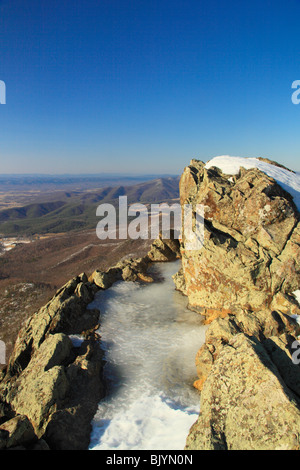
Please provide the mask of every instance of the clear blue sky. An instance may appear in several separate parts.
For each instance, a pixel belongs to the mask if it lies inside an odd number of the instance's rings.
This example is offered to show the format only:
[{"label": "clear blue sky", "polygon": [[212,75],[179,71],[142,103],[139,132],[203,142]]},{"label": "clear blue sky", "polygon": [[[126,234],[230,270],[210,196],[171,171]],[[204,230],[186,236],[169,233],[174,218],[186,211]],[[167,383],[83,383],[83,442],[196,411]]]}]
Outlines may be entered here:
[{"label": "clear blue sky", "polygon": [[300,171],[300,105],[291,104],[292,82],[300,79],[300,0],[130,0],[1,0],[0,5],[0,80],[5,81],[7,89],[6,105],[0,105],[0,173],[99,173],[103,172],[150,173],[180,173],[193,157],[207,161],[217,155],[262,156],[274,159]]}]

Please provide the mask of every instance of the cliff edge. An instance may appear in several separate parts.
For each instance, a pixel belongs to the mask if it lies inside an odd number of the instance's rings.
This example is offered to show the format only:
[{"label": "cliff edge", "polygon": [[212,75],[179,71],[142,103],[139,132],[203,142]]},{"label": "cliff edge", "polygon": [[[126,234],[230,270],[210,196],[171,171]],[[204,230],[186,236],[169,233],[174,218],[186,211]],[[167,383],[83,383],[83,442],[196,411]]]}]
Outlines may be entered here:
[{"label": "cliff edge", "polygon": [[299,449],[300,415],[300,369],[293,357],[297,338],[300,332],[297,320],[300,310],[295,293],[300,288],[300,276],[299,175],[269,160],[261,159],[241,159],[233,157],[219,157],[206,164],[195,159],[185,169],[180,181],[181,204],[192,204],[194,215],[198,204],[204,207],[204,246],[198,250],[186,250],[184,230],[181,243],[182,269],[174,278],[177,289],[187,296],[190,308],[199,312],[208,324],[205,343],[198,352],[196,362],[198,378],[195,385],[201,392],[201,412],[198,420],[191,429],[186,444],[186,449]]}]

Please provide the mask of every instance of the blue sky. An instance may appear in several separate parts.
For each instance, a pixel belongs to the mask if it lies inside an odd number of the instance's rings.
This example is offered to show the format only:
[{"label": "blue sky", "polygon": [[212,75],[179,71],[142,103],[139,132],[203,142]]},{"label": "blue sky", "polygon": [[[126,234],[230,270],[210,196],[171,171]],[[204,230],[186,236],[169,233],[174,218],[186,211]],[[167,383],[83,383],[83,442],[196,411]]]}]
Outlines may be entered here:
[{"label": "blue sky", "polygon": [[1,0],[0,5],[0,79],[6,82],[6,105],[0,105],[0,173],[99,173],[103,172],[146,173],[181,173],[192,157],[207,160],[217,155],[262,156],[276,160],[296,170],[300,170],[300,106],[292,103],[292,82],[300,79],[300,0],[254,0],[250,1],[232,0],[97,0]]}]

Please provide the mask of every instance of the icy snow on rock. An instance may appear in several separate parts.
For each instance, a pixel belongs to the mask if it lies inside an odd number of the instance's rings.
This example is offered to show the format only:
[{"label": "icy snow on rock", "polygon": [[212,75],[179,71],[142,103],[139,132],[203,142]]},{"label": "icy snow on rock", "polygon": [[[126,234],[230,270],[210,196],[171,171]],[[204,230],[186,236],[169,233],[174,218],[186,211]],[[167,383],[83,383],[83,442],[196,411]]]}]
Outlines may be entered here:
[{"label": "icy snow on rock", "polygon": [[220,168],[224,174],[231,175],[237,175],[242,166],[246,169],[257,168],[262,171],[270,177],[274,178],[279,185],[285,190],[291,194],[298,209],[300,212],[300,173],[294,173],[286,169],[278,167],[270,163],[265,162],[255,158],[228,156],[218,156],[206,163],[205,167],[210,168],[214,166]]}]

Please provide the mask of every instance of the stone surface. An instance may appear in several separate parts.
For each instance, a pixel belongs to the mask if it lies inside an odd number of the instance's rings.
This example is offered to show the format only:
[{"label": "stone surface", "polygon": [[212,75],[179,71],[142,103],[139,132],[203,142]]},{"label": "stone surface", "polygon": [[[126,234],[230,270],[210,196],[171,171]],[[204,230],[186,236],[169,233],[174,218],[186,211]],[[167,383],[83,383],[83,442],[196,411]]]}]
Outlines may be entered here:
[{"label": "stone surface", "polygon": [[94,324],[98,323],[99,312],[91,311],[87,311],[86,307],[93,297],[93,291],[89,284],[82,285],[82,274],[65,284],[48,303],[28,319],[24,326],[20,331],[8,364],[7,375],[12,376],[20,373],[25,369],[34,353],[49,334],[62,332],[66,334],[76,334],[81,332],[83,328],[92,328]]},{"label": "stone surface", "polygon": [[158,239],[154,241],[148,254],[149,259],[153,262],[159,262],[172,261],[176,259],[180,258],[180,244],[178,239],[174,238],[174,233],[173,231],[173,235],[171,234],[173,238],[169,239],[164,239],[161,233]]},{"label": "stone surface", "polygon": [[181,267],[180,269],[174,276],[173,274],[173,278],[175,285],[176,290],[180,291],[182,294],[187,295],[186,285],[183,270]]},{"label": "stone surface", "polygon": [[234,313],[239,308],[257,311],[269,305],[273,299],[273,295],[280,291],[290,295],[300,284],[299,223],[299,215],[291,197],[273,179],[256,169],[247,170],[241,169],[240,175],[230,178],[217,168],[205,169],[201,163],[197,169],[193,163],[184,172],[180,181],[181,204],[189,203],[195,208],[198,203],[205,207],[205,242],[202,250],[185,250],[184,232],[181,246],[183,271],[185,279],[186,291],[191,308],[203,308],[202,314],[210,316],[212,310],[221,314]]},{"label": "stone surface", "polygon": [[65,370],[62,364],[70,355],[72,344],[68,336],[61,334],[55,334],[48,337],[34,354],[29,364],[19,377],[9,387],[6,394],[6,399],[16,413],[25,415],[29,418],[33,425],[36,433],[39,438],[44,434],[47,423],[47,419],[56,408],[61,406],[69,390],[69,383],[66,376]]},{"label": "stone surface", "polygon": [[209,374],[213,364],[223,347],[231,341],[236,334],[243,333],[250,337],[253,337],[264,343],[266,339],[278,337],[282,335],[287,334],[294,338],[300,336],[300,325],[292,318],[279,312],[272,312],[268,310],[253,314],[253,312],[241,311],[235,316],[231,315],[224,318],[217,318],[211,323],[207,329],[205,339],[205,343],[199,350],[196,356],[196,367],[199,380],[194,384],[198,390],[202,390],[205,381]]},{"label": "stone surface", "polygon": [[204,345],[199,349],[195,361],[198,378],[193,385],[201,392],[201,412],[198,420],[191,429],[186,444],[186,449],[227,449],[231,450],[266,449],[299,449],[300,368],[293,360],[293,345],[300,336],[299,325],[293,316],[300,315],[300,307],[293,294],[300,286],[300,241],[299,214],[290,195],[272,179],[257,169],[246,170],[241,167],[240,174],[230,177],[217,168],[204,169],[204,163],[193,160],[183,173],[180,183],[181,204],[191,204],[195,213],[197,203],[204,206],[204,247],[200,250],[185,250],[184,230],[181,244],[182,268],[174,277],[176,288],[188,297],[189,307],[203,315],[208,326]]},{"label": "stone surface", "polygon": [[148,268],[152,262],[162,262],[171,261],[180,258],[180,246],[179,241],[175,238],[174,240],[174,231],[170,231],[171,239],[164,239],[160,233],[159,238],[153,242],[147,256],[140,258],[127,258],[122,260],[106,271],[94,271],[89,278],[89,282],[104,290],[110,288],[116,281],[123,280],[129,282],[141,281],[144,282],[152,282],[153,280],[147,273]]},{"label": "stone surface", "polygon": [[[0,448],[4,449],[13,448],[19,446],[27,445],[28,443],[32,443],[37,439],[32,425],[27,416],[19,415],[6,422],[0,426]],[[1,435],[6,437],[1,440]]]},{"label": "stone surface", "polygon": [[296,398],[284,382],[276,367],[259,341],[254,338],[250,339],[240,332],[228,344],[222,348],[204,385],[201,395],[201,412],[198,420],[193,426],[187,439],[186,449],[191,450],[299,450],[300,414]]},{"label": "stone surface", "polygon": [[[2,428],[0,432],[0,447],[5,448],[46,449],[59,448],[83,449],[88,447],[91,428],[91,421],[104,392],[102,373],[103,361],[98,335],[94,332],[99,323],[99,311],[86,309],[96,291],[93,284],[89,282],[85,274],[81,274],[59,289],[51,301],[29,319],[20,332],[7,368],[0,384],[0,421]],[[9,436],[7,430],[21,414],[34,431],[34,438],[20,444],[7,444]],[[68,335],[81,334],[86,338],[79,348],[74,346]],[[65,416],[71,414],[72,420],[57,421],[56,417],[58,413]],[[62,444],[59,445],[55,436],[59,436]]]},{"label": "stone surface", "polygon": [[84,450],[88,448],[90,438],[90,434],[92,430],[91,422],[97,410],[100,399],[104,397],[105,392],[105,388],[102,377],[103,359],[103,354],[99,346],[99,340],[96,334],[84,342],[79,349],[76,359],[66,367],[66,374],[69,385],[69,390],[68,399],[66,405],[57,409],[50,417],[45,434],[45,439],[52,449],[61,450]]}]

